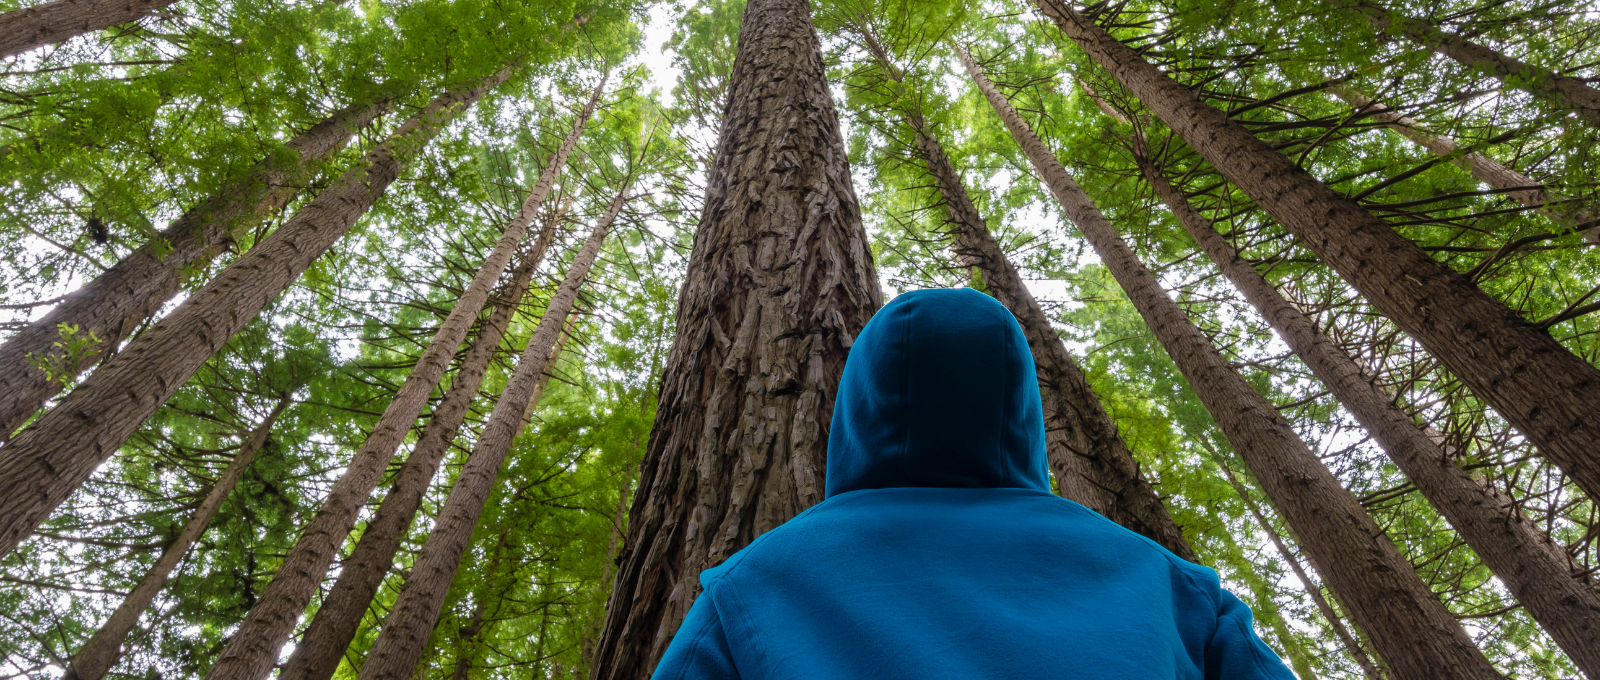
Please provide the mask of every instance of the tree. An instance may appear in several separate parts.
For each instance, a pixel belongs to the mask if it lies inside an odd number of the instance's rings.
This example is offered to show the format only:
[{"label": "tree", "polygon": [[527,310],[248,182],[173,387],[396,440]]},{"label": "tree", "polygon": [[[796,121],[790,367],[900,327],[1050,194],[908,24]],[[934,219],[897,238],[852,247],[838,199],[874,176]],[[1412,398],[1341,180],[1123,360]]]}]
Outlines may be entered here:
[{"label": "tree", "polygon": [[593,678],[642,678],[654,667],[699,590],[697,575],[821,498],[827,432],[833,397],[851,340],[880,304],[880,295],[824,69],[820,45],[804,0],[757,0],[746,5],[714,161],[677,311],[677,334],[665,368],[656,415],[633,503],[616,579],[594,655]]},{"label": "tree", "polygon": [[61,42],[72,37],[140,19],[173,4],[177,0],[51,0],[46,2],[0,14],[0,58],[11,57],[34,48]]},{"label": "tree", "polygon": [[1423,679],[1443,672],[1453,677],[1493,679],[1501,677],[1402,555],[1275,408],[1245,381],[1166,293],[1113,226],[999,92],[968,59],[970,74],[1066,213],[1091,244],[1207,408],[1340,598],[1344,600],[1396,677]]}]

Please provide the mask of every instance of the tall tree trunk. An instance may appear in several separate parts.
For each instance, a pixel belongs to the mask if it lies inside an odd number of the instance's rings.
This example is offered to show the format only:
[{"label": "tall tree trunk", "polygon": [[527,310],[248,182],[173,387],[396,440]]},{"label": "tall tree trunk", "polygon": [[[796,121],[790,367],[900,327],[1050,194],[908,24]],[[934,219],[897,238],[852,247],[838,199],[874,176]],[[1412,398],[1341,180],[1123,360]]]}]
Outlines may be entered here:
[{"label": "tall tree trunk", "polygon": [[1384,675],[1374,663],[1364,648],[1351,633],[1322,592],[1321,588],[1311,577],[1245,487],[1216,452],[1212,451],[1213,458],[1230,484],[1235,490],[1262,531],[1266,533],[1283,560],[1290,568],[1346,650],[1362,669],[1368,680],[1384,680]]},{"label": "tall tree trunk", "polygon": [[627,201],[631,182],[626,182],[576,256],[519,359],[518,364],[439,513],[436,523],[424,544],[397,599],[385,619],[379,635],[360,670],[360,680],[406,680],[414,674],[434,628],[441,607],[515,437],[521,429],[523,413],[584,282],[615,219]]},{"label": "tall tree trunk", "polygon": [[177,0],[53,0],[0,14],[0,58],[7,58],[35,48],[60,42],[79,35],[140,19],[174,3]]},{"label": "tall tree trunk", "polygon": [[[471,87],[449,93],[432,101],[310,203],[123,350],[0,451],[0,555],[7,554],[106,459],[220,347],[290,285],[312,262],[342,237],[395,178],[410,156],[461,110],[512,74],[510,67]],[[419,407],[431,386],[416,397]],[[375,464],[381,470],[387,454]]]},{"label": "tall tree trunk", "polygon": [[677,307],[677,334],[667,361],[613,591],[597,646],[591,677],[606,680],[644,680],[658,662],[699,590],[698,574],[822,498],[827,435],[835,392],[851,342],[882,301],[807,0],[752,0],[746,5],[718,146],[707,178],[707,195]]},{"label": "tall tree trunk", "polygon": [[[347,144],[354,130],[365,126],[387,107],[383,103],[352,106],[334,114],[289,141],[281,152],[262,160],[243,177],[220,188],[211,198],[186,212],[153,239],[68,296],[43,317],[0,344],[0,444],[62,388],[34,363],[35,356],[75,377],[104,357],[181,289],[184,270],[201,265],[230,245],[238,234],[283,208],[313,172]],[[101,342],[79,356],[65,357],[53,344],[60,340],[60,324],[76,326],[78,338],[93,335]]]},{"label": "tall tree trunk", "polygon": [[290,395],[286,392],[259,425],[251,432],[222,473],[213,484],[181,532],[164,550],[162,554],[104,624],[74,655],[64,676],[65,680],[101,680],[119,659],[124,640],[165,584],[168,578],[192,545],[204,532],[236,484],[261,450],[278,418],[291,402]]},{"label": "tall tree trunk", "polygon": [[[1562,201],[1563,197],[1551,195],[1542,184],[1478,152],[1464,151],[1454,140],[1425,131],[1417,121],[1386,106],[1345,85],[1334,85],[1328,90],[1360,112],[1383,123],[1403,136],[1439,156],[1454,157],[1457,165],[1488,186],[1502,191],[1520,203],[1534,209],[1559,223],[1582,226],[1594,219],[1581,210],[1563,206],[1551,207],[1551,200]],[[1583,227],[1582,234],[1591,242],[1600,242],[1600,226]]]},{"label": "tall tree trunk", "polygon": [[543,395],[553,374],[554,367],[572,336],[579,321],[581,310],[575,306],[572,314],[570,314],[556,343],[546,361],[546,370],[540,377],[530,397],[522,418],[525,425],[531,424]]},{"label": "tall tree trunk", "polygon": [[1600,127],[1600,92],[1577,78],[1561,75],[1549,69],[1528,64],[1491,48],[1442,29],[1426,21],[1408,17],[1370,2],[1359,2],[1354,6],[1379,29],[1389,34],[1403,36],[1475,71],[1497,78],[1507,86],[1522,90],[1557,107],[1569,110],[1580,116],[1592,126]]},{"label": "tall tree trunk", "polygon": [[393,564],[395,555],[413,521],[427,489],[466,418],[509,324],[564,216],[564,206],[544,226],[530,250],[523,254],[508,283],[488,303],[493,309],[440,404],[434,410],[415,447],[402,466],[389,493],[384,498],[350,556],[341,563],[339,576],[303,634],[279,676],[280,680],[325,680],[332,677],[358,629],[371,601]]},{"label": "tall tree trunk", "polygon": [[1167,294],[1110,223],[988,79],[974,69],[974,80],[1029,158],[1037,173],[1115,278],[1297,536],[1322,573],[1402,680],[1440,677],[1501,679],[1448,611],[1360,505],[1297,435],[1288,421],[1246,382]]},{"label": "tall tree trunk", "polygon": [[1600,418],[1600,371],[1562,346],[1552,336],[1481,291],[1348,198],[1332,190],[1142,58],[1091,21],[1056,0],[1034,0],[1070,38],[1168,124],[1204,158],[1344,278],[1375,307],[1420,344],[1568,474],[1590,497],[1600,497]]},{"label": "tall tree trunk", "polygon": [[[1140,476],[1137,462],[1049,320],[987,228],[959,176],[915,103],[901,114],[916,136],[915,147],[936,183],[951,223],[956,227],[955,249],[966,265],[980,268],[987,291],[1012,311],[1021,324],[1036,362],[1044,405],[1048,460],[1065,496],[1154,541],[1186,560],[1197,561],[1195,554],[1148,482]],[[883,71],[893,82],[904,83],[904,76],[864,20],[857,27]]]},{"label": "tall tree trunk", "polygon": [[[209,680],[261,680],[268,672],[321,581],[336,552],[350,532],[358,514],[402,440],[420,414],[515,251],[575,145],[604,88],[604,76],[579,119],[488,256],[364,442],[270,582],[205,677]],[[510,76],[509,68],[493,78],[495,86]]]},{"label": "tall tree trunk", "polygon": [[1385,450],[1389,457],[1416,486],[1585,674],[1600,679],[1600,595],[1572,576],[1580,569],[1567,554],[1521,514],[1516,501],[1455,465],[1459,453],[1445,448],[1431,437],[1381,389],[1365,378],[1359,364],[1318,330],[1314,322],[1294,306],[1236,252],[1207,219],[1198,214],[1137,143],[1135,152],[1141,171],[1158,196],[1200,246],[1300,358]]}]

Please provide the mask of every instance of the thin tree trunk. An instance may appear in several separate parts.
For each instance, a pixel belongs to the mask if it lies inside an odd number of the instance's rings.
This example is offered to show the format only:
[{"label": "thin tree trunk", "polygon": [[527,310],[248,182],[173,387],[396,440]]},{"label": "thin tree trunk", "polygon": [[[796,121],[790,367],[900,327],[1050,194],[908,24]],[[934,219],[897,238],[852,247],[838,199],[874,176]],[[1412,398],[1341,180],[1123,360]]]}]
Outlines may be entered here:
[{"label": "thin tree trunk", "polygon": [[1552,336],[1481,291],[1348,198],[1332,190],[1162,72],[1086,18],[1055,0],[1035,0],[1069,37],[1167,123],[1204,158],[1296,236],[1402,330],[1422,344],[1439,361],[1530,440],[1592,497],[1600,497],[1600,418],[1600,371],[1562,346]]},{"label": "thin tree trunk", "polygon": [[[917,151],[935,180],[951,222],[956,228],[956,251],[966,265],[979,267],[986,290],[1012,311],[1023,327],[1036,363],[1044,405],[1048,461],[1065,496],[1154,541],[1186,560],[1197,561],[1195,554],[1148,482],[1140,476],[1137,462],[1049,320],[987,228],[957,172],[915,104],[901,114],[915,134]],[[904,77],[864,20],[857,27],[882,70],[893,82],[904,82]]]},{"label": "thin tree trunk", "polygon": [[543,395],[553,374],[554,367],[563,352],[566,345],[570,340],[579,320],[581,310],[575,306],[572,314],[570,314],[556,343],[546,361],[546,371],[541,376],[532,393],[522,418],[525,425],[531,424]]},{"label": "thin tree trunk", "polygon": [[522,415],[583,284],[615,219],[628,199],[631,183],[625,183],[578,253],[523,352],[514,371],[446,501],[396,601],[383,622],[382,629],[359,673],[360,680],[402,680],[412,677],[427,646],[443,602],[513,442],[522,425]]},{"label": "thin tree trunk", "polygon": [[[1594,219],[1583,211],[1551,206],[1551,201],[1565,201],[1563,197],[1551,195],[1542,184],[1478,152],[1464,150],[1454,140],[1425,131],[1417,121],[1386,106],[1345,85],[1334,85],[1328,90],[1360,112],[1383,123],[1403,136],[1439,156],[1454,157],[1457,165],[1488,186],[1503,191],[1510,197],[1560,223],[1568,225],[1583,225]],[[1584,237],[1593,242],[1600,242],[1600,226],[1583,227]]]},{"label": "thin tree trunk", "polygon": [[1453,617],[1354,498],[1297,435],[1288,421],[1244,380],[1162,288],[1099,210],[988,79],[974,69],[974,80],[1018,142],[1068,218],[1075,223],[1117,281],[1266,492],[1332,586],[1400,678],[1407,680],[1439,677],[1495,679],[1500,678]]},{"label": "thin tree trunk", "polygon": [[[259,680],[268,672],[315,592],[337,551],[350,532],[360,510],[443,375],[509,261],[574,146],[604,86],[604,76],[579,119],[492,250],[368,436],[262,594],[238,628],[207,675],[205,680]],[[493,78],[496,85],[510,76],[510,67]]]},{"label": "thin tree trunk", "polygon": [[835,393],[852,340],[882,301],[815,30],[806,0],[751,0],[746,7],[715,157],[708,174],[706,199],[677,306],[677,333],[664,370],[656,414],[632,507],[616,580],[598,642],[591,677],[604,680],[641,680],[651,673],[700,589],[697,576],[768,530],[822,499],[827,436]]},{"label": "thin tree trunk", "polygon": [[412,523],[426,491],[467,416],[513,316],[564,215],[564,206],[542,229],[531,249],[523,254],[508,283],[488,303],[493,309],[440,404],[436,407],[411,454],[407,456],[389,493],[384,497],[349,558],[341,563],[339,576],[303,634],[279,676],[280,680],[325,680],[332,677],[356,633],[372,599],[391,568],[398,549]]},{"label": "thin tree trunk", "polygon": [[0,58],[7,58],[38,47],[54,44],[79,35],[134,21],[172,4],[177,0],[54,0],[0,14]]},{"label": "thin tree trunk", "polygon": [[1292,349],[1385,450],[1389,457],[1446,519],[1585,674],[1600,679],[1600,596],[1572,575],[1581,570],[1560,547],[1521,514],[1516,501],[1454,464],[1459,455],[1436,442],[1383,390],[1367,380],[1358,364],[1317,329],[1313,321],[1291,304],[1234,249],[1167,179],[1141,149],[1135,151],[1141,170],[1159,198],[1177,217],[1186,230]]},{"label": "thin tree trunk", "polygon": [[1559,74],[1549,69],[1528,64],[1491,48],[1442,29],[1426,21],[1408,17],[1370,2],[1358,2],[1355,7],[1379,29],[1390,34],[1403,36],[1475,71],[1495,77],[1507,86],[1522,90],[1553,105],[1576,113],[1592,126],[1600,127],[1600,92],[1576,78]]},{"label": "thin tree trunk", "polygon": [[104,624],[74,655],[64,676],[65,680],[101,680],[121,657],[121,647],[128,634],[135,626],[193,543],[203,534],[236,484],[261,450],[278,418],[291,402],[291,396],[287,392],[241,445],[231,461],[214,483],[181,532],[164,550],[162,554]]},{"label": "thin tree trunk", "polygon": [[[242,178],[223,186],[208,200],[187,211],[153,239],[68,296],[43,317],[31,323],[0,346],[0,445],[63,387],[49,378],[33,361],[38,357],[75,377],[104,357],[182,288],[183,271],[201,265],[231,245],[237,235],[284,207],[308,177],[348,143],[353,131],[365,126],[387,107],[382,103],[348,107],[290,140],[282,151],[261,161]],[[93,336],[101,341],[78,357],[65,357],[53,344],[60,340],[60,324],[76,326],[78,338]]]},{"label": "thin tree trunk", "polygon": [[1323,593],[1320,586],[1312,579],[1246,488],[1216,453],[1212,451],[1213,458],[1230,484],[1244,503],[1259,527],[1266,533],[1285,563],[1289,566],[1348,653],[1362,669],[1368,680],[1384,680],[1384,675],[1374,663],[1364,648],[1350,632]]},{"label": "thin tree trunk", "polygon": [[[61,503],[214,353],[292,283],[318,257],[340,239],[395,178],[410,156],[461,110],[509,77],[513,71],[508,68],[474,86],[440,96],[421,110],[320,195],[117,355],[0,451],[0,555],[8,553]],[[380,471],[387,455],[376,464]],[[218,663],[226,666],[227,654]]]}]

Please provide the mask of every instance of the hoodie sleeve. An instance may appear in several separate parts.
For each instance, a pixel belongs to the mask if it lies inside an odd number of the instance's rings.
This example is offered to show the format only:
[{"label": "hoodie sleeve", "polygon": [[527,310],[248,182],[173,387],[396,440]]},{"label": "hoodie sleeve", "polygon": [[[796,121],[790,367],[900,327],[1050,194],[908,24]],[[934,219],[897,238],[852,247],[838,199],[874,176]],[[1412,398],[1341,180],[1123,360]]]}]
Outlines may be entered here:
[{"label": "hoodie sleeve", "polygon": [[703,592],[695,601],[652,676],[652,680],[739,680],[721,618],[710,592]]},{"label": "hoodie sleeve", "polygon": [[1295,680],[1293,676],[1276,653],[1266,646],[1253,631],[1251,610],[1236,597],[1222,588],[1217,590],[1220,596],[1217,626],[1206,650],[1205,680]]}]

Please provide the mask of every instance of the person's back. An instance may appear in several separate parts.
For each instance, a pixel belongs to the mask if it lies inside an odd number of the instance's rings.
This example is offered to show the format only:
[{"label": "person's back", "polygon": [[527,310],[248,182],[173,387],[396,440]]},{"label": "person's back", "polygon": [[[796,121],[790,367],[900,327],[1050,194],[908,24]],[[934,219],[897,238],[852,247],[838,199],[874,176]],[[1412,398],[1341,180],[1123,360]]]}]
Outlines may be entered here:
[{"label": "person's back", "polygon": [[972,290],[931,290],[902,294],[873,317],[853,346],[836,399],[829,441],[826,500],[761,537],[700,578],[704,588],[655,671],[655,679],[950,678],[1291,678],[1281,661],[1253,635],[1248,609],[1219,586],[1214,571],[1181,560],[1156,544],[1048,491],[1040,400],[1031,355],[1015,319],[993,299]]}]

